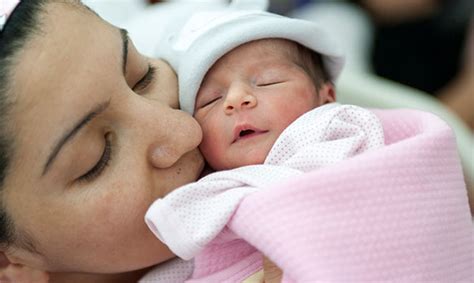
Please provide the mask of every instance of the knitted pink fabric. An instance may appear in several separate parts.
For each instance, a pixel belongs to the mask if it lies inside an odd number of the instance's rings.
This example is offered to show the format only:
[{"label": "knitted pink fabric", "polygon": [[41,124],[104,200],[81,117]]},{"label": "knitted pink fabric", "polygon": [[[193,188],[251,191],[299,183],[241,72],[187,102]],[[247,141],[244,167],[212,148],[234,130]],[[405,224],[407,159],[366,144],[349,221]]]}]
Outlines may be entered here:
[{"label": "knitted pink fabric", "polygon": [[[452,131],[444,122],[431,114],[409,110],[386,110],[375,112],[383,122],[387,147],[308,173],[294,180],[249,195],[242,202],[228,225],[229,229],[269,257],[284,271],[284,282],[474,282],[473,259],[474,238],[465,185]],[[192,282],[236,282],[236,266],[241,268],[239,272],[255,270],[259,267],[250,266],[257,258],[251,249],[241,255],[240,261],[234,257],[220,257],[212,261],[212,249],[207,249],[201,258],[197,258]]]}]

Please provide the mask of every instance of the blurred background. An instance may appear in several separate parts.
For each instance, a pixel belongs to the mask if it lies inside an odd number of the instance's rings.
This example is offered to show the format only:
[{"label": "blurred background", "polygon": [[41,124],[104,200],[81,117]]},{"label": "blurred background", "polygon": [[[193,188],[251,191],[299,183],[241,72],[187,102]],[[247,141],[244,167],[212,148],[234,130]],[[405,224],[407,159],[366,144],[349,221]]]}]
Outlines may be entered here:
[{"label": "blurred background", "polygon": [[[346,52],[346,66],[340,78],[336,83],[338,100],[343,103],[347,103],[376,108],[413,108],[431,112],[445,120],[454,130],[471,198],[471,208],[474,212],[474,98],[474,0],[273,0],[269,0],[269,10],[275,13],[316,22],[332,33]],[[159,42],[158,34],[164,22],[173,20],[179,13],[181,17],[202,5],[225,5],[232,1],[226,0],[82,0],[113,24],[127,28],[138,49],[147,55],[153,56],[153,49]],[[251,2],[259,0],[238,0]]]},{"label": "blurred background", "polygon": [[[269,10],[275,13],[319,22],[332,32],[347,49],[348,67],[359,69],[413,88],[438,99],[465,122],[472,132],[474,129],[474,23],[472,19],[474,12],[474,1],[470,0],[354,0],[350,1],[320,0],[270,0]],[[164,2],[187,3],[191,4],[209,2],[226,3],[230,0],[86,0],[85,2],[94,8],[103,16],[115,23],[120,24],[134,14],[151,5]]]}]

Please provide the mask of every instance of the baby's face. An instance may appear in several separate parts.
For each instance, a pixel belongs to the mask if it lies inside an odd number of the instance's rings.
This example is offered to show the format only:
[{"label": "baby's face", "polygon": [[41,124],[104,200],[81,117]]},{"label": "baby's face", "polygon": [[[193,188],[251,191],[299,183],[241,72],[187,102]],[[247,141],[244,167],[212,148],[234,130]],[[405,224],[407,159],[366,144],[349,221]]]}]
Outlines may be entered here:
[{"label": "baby's face", "polygon": [[214,64],[204,79],[196,99],[195,117],[203,128],[203,139],[200,149],[212,168],[216,170],[230,169],[241,166],[263,163],[268,153],[278,137],[287,126],[304,113],[326,102],[327,96],[318,92],[311,78],[298,62],[297,49],[294,43],[285,40],[269,39],[247,43],[229,52]]}]

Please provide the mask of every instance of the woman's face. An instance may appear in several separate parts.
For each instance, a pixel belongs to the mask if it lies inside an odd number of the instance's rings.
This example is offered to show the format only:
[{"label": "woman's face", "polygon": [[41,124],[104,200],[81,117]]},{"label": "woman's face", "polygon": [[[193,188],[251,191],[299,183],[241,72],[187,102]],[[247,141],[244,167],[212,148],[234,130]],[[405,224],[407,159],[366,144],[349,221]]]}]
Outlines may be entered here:
[{"label": "woman's face", "polygon": [[165,62],[142,57],[121,30],[107,24],[89,11],[76,9],[64,4],[51,4],[42,29],[19,57],[20,62],[15,69],[12,89],[14,104],[11,123],[15,136],[15,149],[11,172],[5,182],[4,203],[15,224],[17,233],[25,244],[20,248],[13,248],[6,251],[11,261],[50,271],[117,272],[140,269],[168,259],[173,255],[149,232],[142,217],[151,203],[176,188],[197,178],[203,166],[203,160],[196,148],[201,140],[201,132],[197,123],[188,115],[177,109],[177,81],[174,73]]}]

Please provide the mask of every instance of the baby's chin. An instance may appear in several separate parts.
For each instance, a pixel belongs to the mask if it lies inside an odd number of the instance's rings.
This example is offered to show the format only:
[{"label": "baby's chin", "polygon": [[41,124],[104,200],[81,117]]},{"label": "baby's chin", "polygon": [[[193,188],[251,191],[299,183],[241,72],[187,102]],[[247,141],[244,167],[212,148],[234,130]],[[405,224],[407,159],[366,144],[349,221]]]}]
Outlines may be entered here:
[{"label": "baby's chin", "polygon": [[263,152],[264,151],[260,152],[251,151],[251,152],[244,153],[243,152],[240,159],[234,161],[230,167],[226,169],[231,169],[246,166],[253,165],[264,164],[267,155],[267,151]]}]

